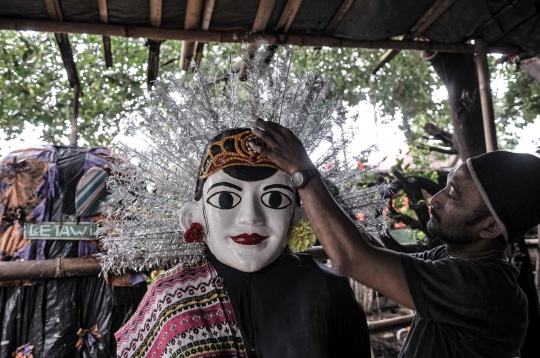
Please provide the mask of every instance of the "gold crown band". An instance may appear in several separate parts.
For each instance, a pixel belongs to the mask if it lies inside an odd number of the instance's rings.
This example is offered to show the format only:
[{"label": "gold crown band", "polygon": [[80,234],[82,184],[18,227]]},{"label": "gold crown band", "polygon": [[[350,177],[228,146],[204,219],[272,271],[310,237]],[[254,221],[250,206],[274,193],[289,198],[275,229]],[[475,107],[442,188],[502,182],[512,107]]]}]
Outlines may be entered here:
[{"label": "gold crown band", "polygon": [[266,155],[254,152],[247,144],[247,141],[254,136],[249,129],[233,135],[227,136],[211,144],[204,158],[199,177],[200,180],[205,179],[214,173],[225,168],[233,166],[238,166],[267,167],[282,170],[278,166],[271,161]]}]

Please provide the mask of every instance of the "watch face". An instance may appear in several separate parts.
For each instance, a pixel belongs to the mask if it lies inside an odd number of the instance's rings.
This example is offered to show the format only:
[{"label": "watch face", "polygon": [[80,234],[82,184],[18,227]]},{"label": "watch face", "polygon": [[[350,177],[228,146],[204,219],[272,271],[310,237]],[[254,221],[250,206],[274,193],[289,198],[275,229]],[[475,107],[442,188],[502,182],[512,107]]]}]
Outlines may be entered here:
[{"label": "watch face", "polygon": [[291,182],[294,188],[302,186],[304,180],[304,174],[298,171],[296,172],[294,172],[291,177]]}]

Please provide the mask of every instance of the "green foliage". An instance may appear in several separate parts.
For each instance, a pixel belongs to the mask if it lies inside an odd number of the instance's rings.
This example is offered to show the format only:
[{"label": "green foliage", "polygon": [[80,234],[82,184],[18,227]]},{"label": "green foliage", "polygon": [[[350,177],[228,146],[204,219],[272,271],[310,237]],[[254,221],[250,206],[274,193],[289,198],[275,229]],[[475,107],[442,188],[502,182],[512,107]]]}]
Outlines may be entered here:
[{"label": "green foliage", "polygon": [[444,127],[450,125],[451,119],[447,100],[435,101],[432,95],[434,91],[443,86],[442,82],[433,70],[428,62],[421,60],[418,52],[409,51],[400,53],[391,63],[384,66],[373,76],[372,71],[380,61],[380,58],[385,51],[381,50],[345,49],[323,48],[319,50],[305,49],[297,51],[295,57],[295,63],[309,71],[319,71],[325,74],[330,82],[330,95],[342,95],[344,99],[352,105],[364,100],[375,106],[384,121],[398,119],[402,120],[401,128],[410,142],[415,142],[422,136],[424,123],[435,122]]},{"label": "green foliage", "polygon": [[518,69],[515,65],[506,63],[498,65],[492,64],[492,79],[507,85],[503,89],[502,93],[495,93],[495,112],[498,138],[504,149],[512,149],[518,144],[518,138],[514,135],[515,128],[522,128],[535,121],[540,113],[540,85],[532,79],[523,71]]},{"label": "green foliage", "polygon": [[[375,107],[381,122],[398,120],[412,149],[409,153],[416,168],[428,168],[432,158],[426,148],[428,142],[423,136],[425,123],[432,122],[452,132],[451,115],[442,82],[435,73],[428,62],[422,61],[417,51],[403,51],[375,75],[371,73],[380,60],[384,50],[296,48],[293,58],[296,66],[311,71],[322,72],[330,81],[330,97],[339,93],[351,106],[365,100]],[[0,59],[3,65],[0,69],[0,128],[9,140],[18,136],[28,124],[43,128],[43,138],[53,144],[67,144],[73,108],[73,92],[70,88],[54,35],[45,33],[0,31]],[[142,39],[112,38],[113,68],[105,69],[102,37],[90,35],[69,35],[84,95],[80,101],[79,119],[80,145],[108,145],[119,131],[122,119],[139,111],[145,101],[148,51]],[[492,77],[507,85],[507,89],[494,98],[495,102],[499,139],[503,148],[512,148],[517,142],[514,130],[535,120],[540,110],[540,86],[528,78],[524,71],[517,71],[511,66],[496,66],[492,63]],[[238,60],[242,52],[240,44],[206,44],[204,59],[213,61],[224,72]],[[178,41],[165,41],[161,47],[160,74],[177,71],[182,43]],[[440,91],[439,97],[432,95]]]}]

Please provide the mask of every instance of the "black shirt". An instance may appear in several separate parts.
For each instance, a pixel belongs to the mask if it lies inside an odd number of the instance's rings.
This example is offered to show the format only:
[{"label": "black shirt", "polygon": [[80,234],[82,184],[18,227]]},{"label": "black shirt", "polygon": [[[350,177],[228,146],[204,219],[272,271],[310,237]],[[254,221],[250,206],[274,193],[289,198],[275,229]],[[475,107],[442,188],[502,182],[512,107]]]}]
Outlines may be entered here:
[{"label": "black shirt", "polygon": [[523,342],[527,327],[527,299],[516,281],[517,271],[503,255],[477,261],[449,257],[444,245],[429,251],[413,255],[402,254],[401,259],[409,289],[417,310],[408,336],[399,357],[480,357],[515,358]]},{"label": "black shirt", "polygon": [[275,261],[257,272],[249,273],[242,272],[223,264],[211,256],[210,260],[223,281],[233,306],[247,350],[250,358],[307,357],[311,358],[326,357],[371,357],[367,323],[364,311],[356,301],[347,279],[306,254],[294,254],[287,250]]}]

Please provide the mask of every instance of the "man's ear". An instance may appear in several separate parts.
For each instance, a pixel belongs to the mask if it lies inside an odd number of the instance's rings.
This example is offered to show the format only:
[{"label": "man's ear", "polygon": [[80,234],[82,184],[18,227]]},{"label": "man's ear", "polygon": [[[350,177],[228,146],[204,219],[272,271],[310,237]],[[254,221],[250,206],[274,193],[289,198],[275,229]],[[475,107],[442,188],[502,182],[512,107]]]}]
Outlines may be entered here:
[{"label": "man's ear", "polygon": [[179,218],[180,226],[181,230],[186,230],[190,227],[192,223],[197,222],[205,227],[205,223],[204,218],[202,207],[202,200],[197,201],[191,201],[187,203],[180,209]]},{"label": "man's ear", "polygon": [[480,237],[490,239],[498,237],[502,235],[502,231],[499,225],[495,219],[491,216],[486,217],[482,222],[482,229],[480,233]]}]

